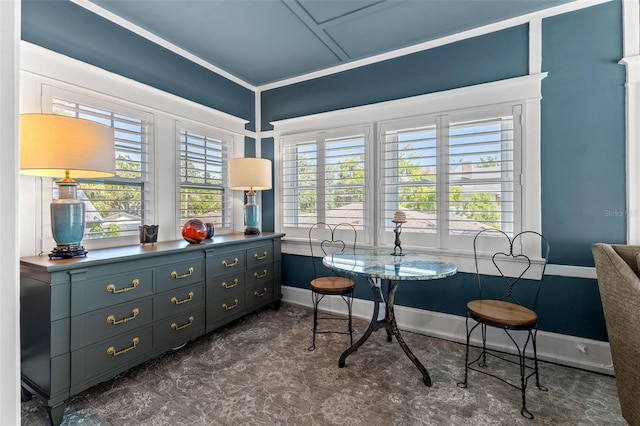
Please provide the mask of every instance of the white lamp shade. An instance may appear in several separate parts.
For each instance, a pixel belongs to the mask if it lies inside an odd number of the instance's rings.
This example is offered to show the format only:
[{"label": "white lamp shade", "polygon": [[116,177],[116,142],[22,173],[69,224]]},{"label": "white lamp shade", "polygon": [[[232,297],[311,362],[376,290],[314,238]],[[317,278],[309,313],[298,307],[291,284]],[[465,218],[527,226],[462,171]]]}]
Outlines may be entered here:
[{"label": "white lamp shade", "polygon": [[20,119],[20,168],[22,174],[49,177],[64,177],[67,170],[73,178],[99,178],[115,176],[115,156],[114,133],[111,127],[87,120],[52,114],[21,114]]},{"label": "white lamp shade", "polygon": [[271,161],[266,159],[256,158],[235,158],[229,160],[228,166],[229,174],[229,188],[235,190],[268,190],[272,188],[271,167]]}]

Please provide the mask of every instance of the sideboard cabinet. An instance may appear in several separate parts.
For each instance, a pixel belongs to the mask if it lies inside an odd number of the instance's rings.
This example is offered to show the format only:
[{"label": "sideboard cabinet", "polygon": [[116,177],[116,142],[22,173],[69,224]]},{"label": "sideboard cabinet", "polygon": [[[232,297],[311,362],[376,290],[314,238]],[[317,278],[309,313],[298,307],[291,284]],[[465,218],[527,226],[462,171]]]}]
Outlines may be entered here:
[{"label": "sideboard cabinet", "polygon": [[184,241],[159,242],[153,245],[132,246],[90,251],[85,258],[49,260],[47,255],[21,258],[21,367],[23,400],[36,395],[46,402],[52,424],[61,423],[65,406],[70,397],[162,353],[179,347],[183,344],[268,304],[278,307],[281,299],[281,234],[265,233],[253,236],[238,234],[217,236],[200,244],[190,244]]}]

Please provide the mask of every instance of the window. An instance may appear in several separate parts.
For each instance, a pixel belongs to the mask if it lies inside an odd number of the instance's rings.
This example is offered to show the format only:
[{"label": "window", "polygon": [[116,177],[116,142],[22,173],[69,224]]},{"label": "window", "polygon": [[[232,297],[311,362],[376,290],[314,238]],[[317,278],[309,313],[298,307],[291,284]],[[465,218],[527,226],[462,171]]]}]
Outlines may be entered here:
[{"label": "window", "polygon": [[[116,174],[113,178],[78,180],[80,187],[77,198],[84,200],[86,209],[86,222],[85,239],[97,239],[138,236],[140,225],[152,219],[149,214],[150,192],[147,188],[150,174],[149,151],[149,130],[152,126],[152,115],[148,113],[89,96],[45,86],[43,99],[47,99],[52,113],[94,121],[114,128]],[[53,197],[57,199],[57,187],[53,187]]]},{"label": "window", "polygon": [[309,134],[287,139],[282,147],[282,198],[281,211],[282,225],[290,235],[306,235],[310,226],[319,221],[334,224],[346,221],[363,230],[367,219],[365,206],[367,202],[365,158],[369,143],[369,127],[362,127]]},{"label": "window", "polygon": [[469,247],[470,240],[480,230],[490,228],[499,229],[511,236],[519,225],[514,214],[520,199],[520,183],[514,180],[520,170],[519,147],[521,136],[519,105],[450,114],[434,115],[383,123],[379,126],[383,148],[381,172],[383,176],[381,194],[383,201],[383,214],[387,234],[393,231],[391,220],[395,211],[404,211],[408,221],[403,227],[403,238],[409,245],[449,248]]},{"label": "window", "polygon": [[[402,227],[402,248],[450,254],[472,250],[472,241],[478,231],[487,228],[499,229],[510,235],[526,230],[540,231],[540,85],[546,74],[537,74],[442,92],[274,122],[274,132],[282,167],[276,167],[276,202],[283,206],[282,211],[276,211],[276,229],[287,234],[284,252],[297,253],[295,239],[303,239],[310,223],[316,220],[356,222],[362,227],[357,240],[367,246],[388,247],[393,245],[395,224],[391,222],[396,211],[404,211],[408,221]],[[538,247],[528,246],[523,251],[535,257]],[[493,238],[487,237],[486,250],[493,250]],[[362,130],[354,133],[356,122]],[[462,270],[471,269],[458,262]],[[463,254],[456,261],[468,259]]]},{"label": "window", "polygon": [[178,122],[176,126],[179,130],[180,174],[180,213],[181,225],[189,218],[197,218],[205,222],[212,222],[218,230],[231,230],[232,210],[229,190],[227,186],[227,164],[232,148],[233,138],[229,135],[222,133],[210,128],[197,128]]}]

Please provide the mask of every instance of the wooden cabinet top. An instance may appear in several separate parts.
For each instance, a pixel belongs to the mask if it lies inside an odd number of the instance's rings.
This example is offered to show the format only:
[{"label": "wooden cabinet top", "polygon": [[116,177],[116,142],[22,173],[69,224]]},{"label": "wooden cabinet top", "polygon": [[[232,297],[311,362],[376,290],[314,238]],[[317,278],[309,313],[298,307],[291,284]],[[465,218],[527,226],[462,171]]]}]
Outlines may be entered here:
[{"label": "wooden cabinet top", "polygon": [[67,259],[51,259],[46,255],[24,257],[20,258],[20,264],[27,267],[46,270],[52,272],[86,267],[128,260],[141,259],[180,253],[186,253],[210,250],[239,244],[263,241],[266,242],[275,238],[281,238],[286,234],[264,232],[258,235],[246,235],[242,233],[236,233],[224,235],[217,235],[211,240],[206,240],[199,244],[191,244],[183,240],[164,241],[153,244],[137,245],[91,250],[86,257],[79,257]]}]

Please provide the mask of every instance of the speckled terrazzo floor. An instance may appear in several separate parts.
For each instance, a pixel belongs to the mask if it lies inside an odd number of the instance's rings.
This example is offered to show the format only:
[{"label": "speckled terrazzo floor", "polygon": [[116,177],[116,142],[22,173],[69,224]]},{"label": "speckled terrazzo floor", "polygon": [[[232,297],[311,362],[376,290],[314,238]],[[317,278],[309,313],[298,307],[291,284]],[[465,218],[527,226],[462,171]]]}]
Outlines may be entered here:
[{"label": "speckled terrazzo floor", "polygon": [[[626,425],[621,416],[614,378],[547,363],[541,363],[542,382],[550,391],[541,393],[532,383],[528,390],[528,407],[535,417],[532,421],[520,416],[520,397],[517,391],[490,377],[472,372],[468,389],[460,389],[456,384],[463,375],[464,347],[460,344],[406,332],[402,334],[410,348],[430,371],[433,387],[425,387],[418,372],[395,341],[387,344],[384,331],[378,331],[357,351],[348,358],[346,368],[339,369],[336,362],[348,343],[348,337],[341,335],[319,335],[316,351],[309,352],[312,309],[284,303],[279,311],[263,309],[195,341],[180,350],[162,356],[75,396],[65,411],[64,425],[422,425]],[[40,401],[22,402],[22,425],[48,425],[47,412]],[[355,319],[356,337],[360,336],[368,325],[365,321]]]}]

